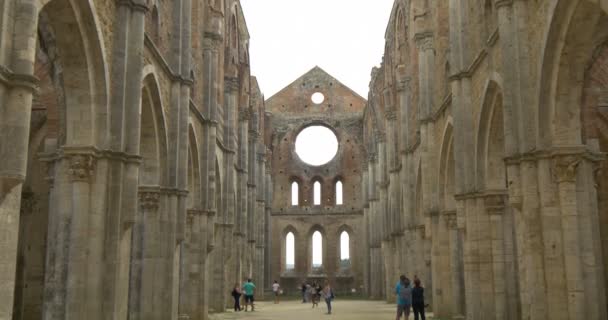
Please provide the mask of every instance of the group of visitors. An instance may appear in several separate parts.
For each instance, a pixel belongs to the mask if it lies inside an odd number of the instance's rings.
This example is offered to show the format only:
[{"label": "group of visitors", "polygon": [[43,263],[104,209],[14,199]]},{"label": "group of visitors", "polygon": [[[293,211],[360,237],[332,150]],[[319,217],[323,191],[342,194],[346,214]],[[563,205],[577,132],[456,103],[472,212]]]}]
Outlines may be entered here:
[{"label": "group of visitors", "polygon": [[321,286],[321,283],[314,282],[311,284],[308,282],[303,282],[301,287],[302,299],[302,303],[312,302],[312,308],[318,307],[319,301],[323,298],[327,306],[327,314],[331,314],[332,310],[332,301],[335,296],[332,288],[329,283],[329,281],[325,281],[325,286]]},{"label": "group of visitors", "polygon": [[410,309],[413,309],[415,320],[425,320],[425,313],[424,290],[418,277],[414,275],[414,285],[412,288],[410,279],[403,275],[401,275],[399,281],[396,286],[395,291],[397,298],[397,313],[396,320],[400,320],[403,314],[405,320],[409,320]]},{"label": "group of visitors", "polygon": [[254,291],[256,287],[252,280],[248,279],[241,287],[237,282],[234,287],[231,294],[234,299],[234,312],[243,311],[240,304],[241,297],[244,293],[245,306],[244,311],[247,312],[248,310],[248,306],[251,305],[251,311],[254,311]]}]

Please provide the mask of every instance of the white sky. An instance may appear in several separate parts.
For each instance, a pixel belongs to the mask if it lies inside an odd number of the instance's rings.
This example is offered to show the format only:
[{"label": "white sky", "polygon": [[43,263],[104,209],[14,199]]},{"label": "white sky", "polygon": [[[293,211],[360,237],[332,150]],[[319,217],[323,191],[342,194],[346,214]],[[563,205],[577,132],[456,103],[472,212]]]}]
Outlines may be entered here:
[{"label": "white sky", "polygon": [[337,138],[331,130],[324,126],[310,126],[301,131],[296,138],[295,145],[295,150],[300,159],[306,163],[311,165],[318,166],[323,165],[331,161],[337,153],[339,146]]},{"label": "white sky", "polygon": [[372,67],[380,64],[384,50],[384,35],[394,0],[241,0],[251,39],[250,48],[250,55],[252,74],[257,77],[263,93],[268,98],[317,65],[335,77],[365,98],[367,98],[368,88]]}]

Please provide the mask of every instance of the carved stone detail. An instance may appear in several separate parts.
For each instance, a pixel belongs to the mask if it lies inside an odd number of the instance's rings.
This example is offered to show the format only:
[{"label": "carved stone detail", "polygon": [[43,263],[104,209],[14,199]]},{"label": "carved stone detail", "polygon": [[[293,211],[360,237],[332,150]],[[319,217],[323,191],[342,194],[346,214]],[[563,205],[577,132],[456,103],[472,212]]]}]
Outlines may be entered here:
[{"label": "carved stone detail", "polygon": [[96,164],[96,160],[94,156],[89,154],[76,154],[68,156],[70,162],[68,172],[69,176],[72,181],[89,181],[93,176]]},{"label": "carved stone detail", "polygon": [[388,108],[385,112],[385,116],[386,120],[393,121],[397,119],[397,113],[395,109],[393,108],[389,109]]},{"label": "carved stone detail", "polygon": [[555,181],[559,183],[568,182],[575,182],[576,178],[577,169],[581,161],[580,157],[576,156],[561,156],[553,159],[553,174]]},{"label": "carved stone detail", "polygon": [[491,195],[485,197],[484,202],[485,208],[487,213],[491,215],[500,215],[504,214],[505,205],[506,201],[505,200],[505,196],[501,195]]},{"label": "carved stone detail", "polygon": [[160,192],[156,191],[140,191],[139,194],[139,204],[142,209],[149,210],[156,210],[159,208],[160,198]]},{"label": "carved stone detail", "polygon": [[225,91],[228,92],[238,92],[238,91],[240,87],[239,79],[236,77],[225,77],[224,80]]}]

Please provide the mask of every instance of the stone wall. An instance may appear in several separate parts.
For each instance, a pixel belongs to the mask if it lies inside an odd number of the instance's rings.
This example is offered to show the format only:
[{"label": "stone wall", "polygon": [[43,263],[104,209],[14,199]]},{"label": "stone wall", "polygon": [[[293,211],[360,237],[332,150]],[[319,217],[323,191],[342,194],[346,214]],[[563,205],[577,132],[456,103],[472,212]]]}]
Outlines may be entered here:
[{"label": "stone wall", "polygon": [[98,1],[51,0],[47,1],[5,1],[0,8],[0,64],[2,69],[0,128],[4,135],[0,139],[0,207],[2,219],[0,311],[0,319],[56,319],[79,318],[104,319],[206,319],[209,310],[222,311],[228,305],[231,285],[248,277],[259,278],[260,297],[264,291],[267,200],[266,148],[260,136],[264,131],[264,100],[255,79],[249,74],[248,31],[239,1],[158,0]]},{"label": "stone wall", "polygon": [[[368,294],[394,300],[391,290],[399,275],[418,276],[422,281],[436,316],[448,318],[485,319],[604,319],[607,309],[604,229],[605,221],[603,175],[597,169],[605,162],[602,133],[606,120],[600,113],[606,70],[602,66],[608,5],[597,1],[450,1],[396,0],[386,32],[386,49],[382,65],[374,70],[364,120],[364,139],[368,164],[363,176],[366,221],[370,223],[367,249],[371,258],[365,277],[369,278]],[[592,306],[587,297],[595,297]]]}]

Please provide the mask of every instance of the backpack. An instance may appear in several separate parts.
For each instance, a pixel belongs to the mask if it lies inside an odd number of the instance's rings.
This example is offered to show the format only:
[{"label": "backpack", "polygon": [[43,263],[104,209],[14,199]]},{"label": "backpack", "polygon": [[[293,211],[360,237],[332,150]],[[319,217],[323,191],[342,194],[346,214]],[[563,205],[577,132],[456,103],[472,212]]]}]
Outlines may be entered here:
[{"label": "backpack", "polygon": [[400,284],[399,294],[399,298],[401,301],[405,301],[408,305],[409,304],[411,303],[412,293],[412,289],[408,286],[406,286],[402,284]]}]

